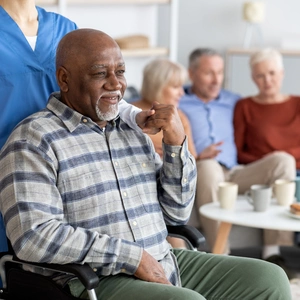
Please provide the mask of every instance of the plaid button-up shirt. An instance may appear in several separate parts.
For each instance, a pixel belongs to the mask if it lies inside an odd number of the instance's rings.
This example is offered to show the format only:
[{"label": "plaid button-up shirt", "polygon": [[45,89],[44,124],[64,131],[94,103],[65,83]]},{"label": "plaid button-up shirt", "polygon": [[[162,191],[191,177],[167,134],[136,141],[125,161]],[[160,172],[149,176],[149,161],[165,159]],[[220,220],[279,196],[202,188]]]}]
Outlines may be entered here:
[{"label": "plaid button-up shirt", "polygon": [[164,146],[163,163],[155,151],[152,143],[147,135],[132,129],[119,117],[108,123],[104,131],[90,119],[71,109],[58,100],[59,95],[54,94],[50,98],[46,109],[27,118],[17,127],[2,150],[0,160],[1,208],[7,228],[7,232],[16,253],[22,259],[32,261],[54,263],[89,263],[101,275],[105,276],[121,273],[134,274],[139,264],[144,249],[162,264],[168,278],[174,285],[181,285],[176,261],[166,240],[167,232],[165,224],[182,224],[187,222],[193,205],[196,177],[195,161],[187,149],[187,141],[181,146]]}]

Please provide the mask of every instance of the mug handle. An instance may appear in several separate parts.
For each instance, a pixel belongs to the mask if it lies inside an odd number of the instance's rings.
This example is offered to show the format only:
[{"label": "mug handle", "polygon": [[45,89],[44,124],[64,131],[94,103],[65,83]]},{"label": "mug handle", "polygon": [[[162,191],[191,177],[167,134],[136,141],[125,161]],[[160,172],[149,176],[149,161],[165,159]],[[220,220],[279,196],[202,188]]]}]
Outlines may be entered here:
[{"label": "mug handle", "polygon": [[251,191],[249,190],[245,192],[244,195],[245,195],[248,202],[252,205],[253,205],[253,201],[250,195],[251,195]]},{"label": "mug handle", "polygon": [[275,183],[275,182],[269,185],[271,189],[272,195],[271,194],[271,199],[274,198],[276,198],[275,189],[275,185],[276,187]]}]

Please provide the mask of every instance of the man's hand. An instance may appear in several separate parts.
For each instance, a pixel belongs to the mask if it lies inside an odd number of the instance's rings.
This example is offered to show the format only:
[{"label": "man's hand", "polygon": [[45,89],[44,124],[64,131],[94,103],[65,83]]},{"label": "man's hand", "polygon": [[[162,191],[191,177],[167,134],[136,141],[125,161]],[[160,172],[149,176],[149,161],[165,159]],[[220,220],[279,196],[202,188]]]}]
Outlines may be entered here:
[{"label": "man's hand", "polygon": [[154,115],[149,116],[147,120],[143,131],[147,133],[149,128],[153,130],[153,128],[163,131],[163,139],[164,143],[170,145],[179,146],[183,143],[185,138],[185,134],[183,126],[176,107],[172,105],[160,104],[154,101],[153,108],[155,111]]},{"label": "man's hand", "polygon": [[162,267],[148,252],[144,250],[143,253],[141,261],[136,272],[134,276],[140,279],[145,281],[158,283],[172,285],[166,277],[166,276]]},{"label": "man's hand", "polygon": [[215,158],[221,151],[221,150],[217,148],[223,144],[223,141],[219,142],[214,144],[212,144],[206,148],[200,153],[196,159],[199,160],[204,159],[208,159]]},{"label": "man's hand", "polygon": [[146,128],[145,125],[145,124],[147,121],[148,117],[152,116],[155,112],[154,109],[149,109],[151,110],[146,110],[139,112],[136,116],[136,122],[139,127],[146,133],[151,134],[155,134],[161,130],[159,129],[154,127],[150,128]]}]

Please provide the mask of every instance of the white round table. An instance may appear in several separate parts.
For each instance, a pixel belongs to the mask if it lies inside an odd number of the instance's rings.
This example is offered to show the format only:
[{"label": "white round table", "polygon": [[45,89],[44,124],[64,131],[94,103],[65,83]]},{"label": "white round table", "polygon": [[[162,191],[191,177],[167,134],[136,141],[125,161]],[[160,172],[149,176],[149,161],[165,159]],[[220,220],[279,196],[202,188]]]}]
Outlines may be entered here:
[{"label": "white round table", "polygon": [[246,200],[245,196],[238,196],[234,209],[230,210],[222,209],[219,203],[211,203],[201,206],[200,211],[201,214],[206,217],[221,222],[214,247],[213,248],[212,253],[222,254],[224,251],[232,225],[233,224],[250,227],[278,230],[295,231],[300,231],[300,217],[296,218],[291,215],[289,211],[289,207],[281,206],[277,205],[275,199],[272,199],[272,203],[267,211],[263,212],[255,212],[252,205]]}]

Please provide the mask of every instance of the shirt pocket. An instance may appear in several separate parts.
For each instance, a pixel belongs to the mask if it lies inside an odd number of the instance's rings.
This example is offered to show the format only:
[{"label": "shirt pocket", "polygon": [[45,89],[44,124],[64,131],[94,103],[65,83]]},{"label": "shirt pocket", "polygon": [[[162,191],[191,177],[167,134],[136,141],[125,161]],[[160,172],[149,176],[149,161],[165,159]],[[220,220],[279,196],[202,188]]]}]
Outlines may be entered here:
[{"label": "shirt pocket", "polygon": [[133,182],[133,184],[139,196],[142,201],[144,207],[147,212],[156,211],[159,209],[159,206],[157,194],[157,182],[155,164],[149,160],[136,157],[128,164]]},{"label": "shirt pocket", "polygon": [[109,209],[111,200],[114,196],[111,194],[115,193],[115,188],[111,186],[108,188],[105,180],[101,178],[103,172],[98,172],[94,173],[91,173],[75,176],[62,180],[59,188],[61,192],[65,214],[69,223],[76,227],[85,222],[87,222],[85,226],[92,228],[93,224],[88,225],[88,220],[94,220],[94,223],[101,223],[101,216],[104,216]]}]

